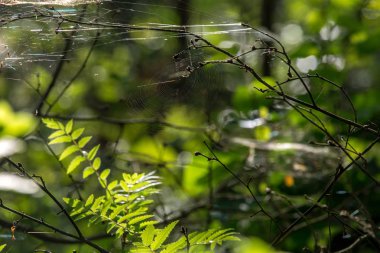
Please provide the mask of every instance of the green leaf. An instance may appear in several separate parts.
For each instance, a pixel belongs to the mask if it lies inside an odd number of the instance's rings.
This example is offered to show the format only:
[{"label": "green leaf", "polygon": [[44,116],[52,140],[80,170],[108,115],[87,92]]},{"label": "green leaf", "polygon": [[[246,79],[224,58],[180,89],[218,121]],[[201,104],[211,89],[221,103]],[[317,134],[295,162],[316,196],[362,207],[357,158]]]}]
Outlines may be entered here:
[{"label": "green leaf", "polygon": [[100,144],[98,144],[98,145],[92,148],[88,154],[88,159],[93,160],[95,157],[100,146]]},{"label": "green leaf", "polygon": [[71,140],[70,136],[60,136],[62,137],[58,137],[49,142],[49,145],[63,143],[71,142]]},{"label": "green leaf", "polygon": [[84,179],[93,174],[95,171],[92,167],[86,167],[83,171],[83,179]]},{"label": "green leaf", "polygon": [[0,244],[0,253],[6,246],[6,244],[2,244],[1,246]]},{"label": "green leaf", "polygon": [[98,180],[102,188],[106,188],[107,186],[107,181],[99,177]]},{"label": "green leaf", "polygon": [[207,238],[208,241],[218,241],[219,238],[222,237],[227,234],[237,234],[234,232],[232,232],[232,229],[222,229],[224,230],[219,230],[217,231]]},{"label": "green leaf", "polygon": [[109,224],[107,228],[106,233],[108,233],[109,234],[117,224],[115,223],[111,224]]},{"label": "green leaf", "polygon": [[165,249],[160,253],[170,253],[175,252],[186,247],[186,238],[183,236],[176,241],[165,246]]},{"label": "green leaf", "polygon": [[78,156],[74,158],[69,165],[67,169],[67,174],[69,174],[73,172],[84,160],[85,162],[85,158],[81,156]]},{"label": "green leaf", "polygon": [[112,181],[108,186],[108,190],[111,191],[116,187],[118,186],[118,181],[116,180]]},{"label": "green leaf", "polygon": [[148,225],[144,230],[141,235],[142,242],[144,246],[149,246],[153,241],[153,240],[155,233],[155,229],[153,225]]},{"label": "green leaf", "polygon": [[151,249],[149,247],[143,246],[138,246],[132,249],[131,250],[130,252],[133,253],[152,253]]},{"label": "green leaf", "polygon": [[158,249],[165,241],[178,222],[179,221],[174,221],[168,225],[157,234],[152,244],[151,245],[151,249],[154,250]]},{"label": "green leaf", "polygon": [[189,241],[191,245],[199,243],[204,243],[208,237],[212,235],[216,230],[215,229],[211,229],[204,232],[198,233],[200,232],[195,232],[190,234],[189,237]]},{"label": "green leaf", "polygon": [[82,134],[84,132],[85,128],[81,128],[74,130],[72,134],[71,135],[73,140],[75,140],[79,138]]},{"label": "green leaf", "polygon": [[48,136],[48,139],[52,139],[56,138],[65,134],[66,133],[62,130],[58,130],[52,133],[52,134]]},{"label": "green leaf", "polygon": [[[126,231],[125,232],[125,228],[121,227],[119,227],[115,232],[116,237],[119,238],[124,235]],[[139,253],[144,253],[140,251],[139,251]],[[149,253],[151,253],[150,251]]]},{"label": "green leaf", "polygon": [[65,132],[68,134],[70,134],[72,130],[73,124],[73,120],[72,119],[66,124],[65,128]]},{"label": "green leaf", "polygon": [[77,199],[67,198],[63,198],[64,202],[72,208],[75,208],[80,202],[81,204],[81,201]]},{"label": "green leaf", "polygon": [[159,223],[159,221],[155,220],[148,220],[150,221],[146,221],[139,224],[140,228],[143,228],[149,225],[154,225]]},{"label": "green leaf", "polygon": [[70,146],[66,148],[65,149],[62,153],[59,158],[59,161],[61,161],[73,153],[80,150],[79,149],[77,146],[73,145]]},{"label": "green leaf", "polygon": [[91,207],[91,209],[93,212],[97,212],[97,211],[101,206],[102,202],[103,204],[104,196],[100,196],[102,197],[99,197],[96,199]]},{"label": "green leaf", "polygon": [[51,129],[62,129],[60,124],[56,120],[49,118],[43,118],[42,121],[46,126],[47,127]]},{"label": "green leaf", "polygon": [[139,208],[139,209],[132,212],[130,212],[122,217],[116,222],[120,223],[126,221],[124,220],[129,220],[134,217],[139,216],[140,216],[146,213],[147,209]]},{"label": "green leaf", "polygon": [[92,165],[94,170],[98,170],[100,168],[101,162],[101,160],[98,156],[93,162],[93,164]]},{"label": "green leaf", "polygon": [[109,216],[109,218],[113,220],[116,216],[118,216],[121,212],[126,210],[127,208],[127,204],[123,205],[120,204],[117,206],[116,207]]},{"label": "green leaf", "polygon": [[222,237],[224,238],[219,239],[219,241],[241,241],[241,239],[239,237],[231,235],[227,235],[227,236]]},{"label": "green leaf", "polygon": [[100,177],[102,180],[106,180],[110,173],[110,169],[106,169],[102,171],[100,175]]},{"label": "green leaf", "polygon": [[94,196],[95,195],[91,194],[86,201],[85,206],[88,206],[92,204],[94,200]]},{"label": "green leaf", "polygon": [[132,225],[142,221],[150,218],[154,216],[155,215],[151,215],[147,214],[149,215],[144,215],[138,216],[132,219],[127,223],[130,225]]},{"label": "green leaf", "polygon": [[90,141],[92,137],[91,136],[87,136],[82,138],[81,138],[78,143],[78,145],[81,149],[82,148]]},{"label": "green leaf", "polygon": [[110,209],[113,203],[112,204],[111,200],[106,199],[108,200],[103,204],[102,209],[100,215],[103,216],[108,216],[107,213]]}]

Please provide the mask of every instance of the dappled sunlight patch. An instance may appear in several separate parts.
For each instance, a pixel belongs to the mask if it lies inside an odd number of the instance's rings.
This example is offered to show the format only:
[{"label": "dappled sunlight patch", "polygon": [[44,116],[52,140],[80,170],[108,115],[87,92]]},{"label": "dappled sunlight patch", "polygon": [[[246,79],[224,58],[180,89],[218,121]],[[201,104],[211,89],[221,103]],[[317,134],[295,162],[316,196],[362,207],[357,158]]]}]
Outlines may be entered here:
[{"label": "dappled sunlight patch", "polygon": [[31,180],[21,176],[9,173],[2,172],[1,174],[0,172],[0,191],[11,191],[23,194],[35,194],[39,192],[39,187]]}]

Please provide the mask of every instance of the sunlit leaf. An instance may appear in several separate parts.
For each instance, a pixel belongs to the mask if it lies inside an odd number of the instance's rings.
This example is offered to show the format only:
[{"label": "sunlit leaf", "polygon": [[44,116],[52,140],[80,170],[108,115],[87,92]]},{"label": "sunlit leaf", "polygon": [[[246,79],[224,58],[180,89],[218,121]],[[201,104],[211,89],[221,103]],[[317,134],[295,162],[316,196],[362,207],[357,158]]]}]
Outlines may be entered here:
[{"label": "sunlit leaf", "polygon": [[0,252],[2,252],[6,246],[6,244],[2,244],[1,246],[0,244]]},{"label": "sunlit leaf", "polygon": [[153,217],[155,215],[150,215],[150,214],[148,215],[144,215],[136,217],[132,219],[127,223],[130,225],[132,225],[145,220]]},{"label": "sunlit leaf", "polygon": [[110,173],[110,169],[106,169],[102,171],[100,175],[100,178],[104,180],[106,180]]},{"label": "sunlit leaf", "polygon": [[68,136],[62,136],[58,137],[49,142],[49,145],[56,144],[71,142],[71,138]]},{"label": "sunlit leaf", "polygon": [[65,130],[66,134],[70,134],[72,130],[73,124],[73,120],[71,120],[73,119],[69,120],[65,127]]},{"label": "sunlit leaf", "polygon": [[92,204],[94,200],[94,196],[95,195],[91,194],[86,201],[85,206],[88,206]]},{"label": "sunlit leaf", "polygon": [[100,215],[103,216],[108,216],[107,214],[110,209],[110,207],[111,207],[113,203],[112,204],[111,200],[107,199],[104,203],[102,207]]},{"label": "sunlit leaf", "polygon": [[69,165],[67,169],[67,174],[69,174],[73,172],[84,160],[85,162],[85,158],[81,156],[78,156],[74,158]]},{"label": "sunlit leaf", "polygon": [[87,136],[82,138],[81,138],[78,143],[78,145],[81,149],[82,148],[90,141],[92,137],[91,136]]},{"label": "sunlit leaf", "polygon": [[48,128],[53,129],[63,129],[61,124],[55,120],[50,118],[43,118],[42,121]]},{"label": "sunlit leaf", "polygon": [[168,225],[157,234],[154,240],[151,245],[151,249],[154,250],[158,249],[165,241],[178,222],[179,221],[174,221]]},{"label": "sunlit leaf", "polygon": [[72,134],[71,135],[73,140],[75,140],[79,138],[81,136],[85,129],[84,128],[81,128],[74,130]]},{"label": "sunlit leaf", "polygon": [[139,224],[140,228],[143,228],[150,225],[154,225],[159,223],[159,221],[155,220],[148,220],[150,221],[145,221]]},{"label": "sunlit leaf", "polygon": [[109,224],[109,227],[108,225],[106,232],[109,233],[110,233],[117,224],[115,223],[111,224]]},{"label": "sunlit leaf", "polygon": [[83,171],[83,179],[84,179],[93,174],[95,171],[92,167],[86,167]]},{"label": "sunlit leaf", "polygon": [[121,212],[126,210],[127,206],[128,205],[120,205],[116,206],[116,207],[108,217],[111,219],[113,219],[121,213]]},{"label": "sunlit leaf", "polygon": [[73,153],[77,151],[79,151],[78,147],[74,145],[70,145],[72,146],[67,147],[61,154],[59,158],[60,162],[61,161]]},{"label": "sunlit leaf", "polygon": [[103,203],[104,197],[102,196],[97,198],[96,198],[94,202],[91,207],[91,209],[94,213],[95,212],[100,208],[102,203]]},{"label": "sunlit leaf", "polygon": [[169,244],[165,246],[165,249],[160,253],[170,253],[175,252],[186,247],[187,243],[186,240],[187,239],[183,236],[175,242]]},{"label": "sunlit leaf", "polygon": [[144,246],[150,246],[152,244],[155,233],[155,229],[153,225],[148,225],[144,230],[141,235],[142,242]]},{"label": "sunlit leaf", "polygon": [[89,153],[88,154],[88,159],[93,160],[95,157],[100,146],[100,144],[97,145],[91,149]]},{"label": "sunlit leaf", "polygon": [[101,162],[101,160],[98,156],[93,162],[92,167],[93,165],[94,170],[98,170],[100,168]]},{"label": "sunlit leaf", "polygon": [[52,139],[56,138],[65,134],[65,131],[61,130],[58,130],[52,133],[52,134],[48,136],[48,139]]}]

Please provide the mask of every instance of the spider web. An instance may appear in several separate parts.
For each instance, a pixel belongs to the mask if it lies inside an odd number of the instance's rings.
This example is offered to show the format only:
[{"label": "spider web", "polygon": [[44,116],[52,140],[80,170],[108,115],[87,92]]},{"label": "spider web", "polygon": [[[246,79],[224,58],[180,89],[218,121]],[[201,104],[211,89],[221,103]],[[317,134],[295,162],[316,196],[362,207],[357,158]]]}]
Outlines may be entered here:
[{"label": "spider web", "polygon": [[[218,48],[233,51],[237,55],[244,54],[261,38],[258,32],[244,26],[232,19],[226,21],[228,14],[216,11],[212,13],[194,11],[189,7],[185,10],[177,4],[149,1],[132,2],[128,1],[39,1],[2,1],[0,12],[0,52],[1,70],[8,84],[16,87],[9,96],[11,101],[21,108],[25,105],[35,104],[35,108],[29,108],[33,113],[36,109],[40,114],[57,115],[65,119],[75,117],[84,119],[97,118],[125,119],[129,122],[155,123],[166,122],[167,116],[173,108],[185,106],[192,113],[199,114],[203,121],[195,126],[204,129],[213,124],[227,125],[232,122],[231,126],[235,128],[234,133],[243,134],[236,121],[255,127],[257,114],[244,115],[231,109],[231,101],[236,85],[251,82],[242,70],[234,71],[232,66],[219,64],[198,68],[205,61],[226,59],[213,49],[197,41],[195,36],[201,36],[215,44]],[[92,85],[87,94],[81,95],[79,99],[70,92],[75,84],[82,76],[87,80],[91,80],[99,85]],[[113,94],[117,99],[106,101],[96,97],[93,93],[102,96],[111,85],[115,85],[120,91]],[[262,56],[262,51],[240,57],[253,65],[257,64]],[[128,50],[125,66],[116,59],[121,57],[113,49],[125,46]],[[191,14],[192,19],[185,22],[178,20],[184,13]],[[152,134],[166,125],[162,124],[147,130]],[[175,125],[188,126],[192,118],[190,117]],[[116,73],[112,72],[113,66],[103,67],[106,62],[115,62]],[[44,79],[39,72],[49,71],[50,77]],[[70,107],[78,99],[82,100],[80,109],[74,105]],[[59,76],[54,80],[55,73],[61,68],[65,68]],[[112,84],[113,78],[106,75],[115,75],[116,84]],[[23,101],[16,98],[22,95]],[[52,83],[54,87],[48,92]],[[105,63],[100,60],[103,56]]]},{"label": "spider web", "polygon": [[[82,62],[77,61],[78,55],[93,46],[93,52],[88,58],[96,58],[95,51],[107,48],[111,49],[123,45],[132,52],[135,47],[145,47],[146,51],[162,55],[162,64],[151,63],[147,64],[137,62],[136,77],[122,83],[127,87],[118,96],[119,102],[101,105],[97,102],[89,102],[92,111],[78,112],[72,111],[66,116],[114,116],[107,113],[114,107],[125,107],[124,114],[115,116],[120,118],[147,118],[161,120],[174,104],[189,105],[203,115],[209,114],[212,109],[229,106],[231,93],[227,90],[239,82],[245,82],[244,78],[232,81],[222,74],[226,69],[222,66],[214,66],[193,71],[202,61],[213,59],[216,55],[201,47],[195,50],[191,48],[194,38],[190,33],[199,35],[214,41],[219,41],[217,46],[228,49],[234,47],[241,52],[250,47],[256,38],[256,33],[235,21],[226,21],[226,13],[208,13],[195,11],[189,8],[185,10],[178,5],[141,1],[137,2],[123,1],[65,1],[2,1],[0,35],[0,52],[1,70],[6,71],[7,81],[28,86],[37,101],[48,108],[42,111],[48,113],[58,105],[66,107],[73,98],[68,93],[76,75],[65,74],[58,77],[53,90],[45,99],[43,95],[48,88],[48,82],[40,79],[40,67],[53,75],[63,62],[67,65],[78,64],[78,70]],[[191,14],[195,20],[189,20],[190,24],[179,24],[178,18],[183,12]],[[77,80],[83,75],[88,75],[93,70],[84,68],[77,76]],[[93,74],[98,79],[103,79],[101,71]],[[178,47],[168,48],[177,40]],[[136,27],[146,27],[146,29],[132,29]],[[171,32],[171,30],[176,30],[184,32]],[[133,57],[139,59],[139,54]],[[30,77],[23,79],[19,76]]]}]

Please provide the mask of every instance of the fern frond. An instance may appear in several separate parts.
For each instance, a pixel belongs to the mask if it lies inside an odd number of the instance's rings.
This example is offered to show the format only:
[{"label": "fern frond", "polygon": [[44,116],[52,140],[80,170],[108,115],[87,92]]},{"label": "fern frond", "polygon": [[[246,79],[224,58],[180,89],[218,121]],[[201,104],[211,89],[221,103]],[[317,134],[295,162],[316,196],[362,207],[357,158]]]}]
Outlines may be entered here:
[{"label": "fern frond", "polygon": [[154,240],[150,246],[152,250],[155,250],[159,248],[166,240],[178,222],[179,221],[174,221],[161,230],[156,230],[157,235],[155,236]]},{"label": "fern frond", "polygon": [[142,243],[144,246],[148,246],[152,244],[155,233],[155,229],[153,225],[148,225],[144,230],[141,235]]}]

